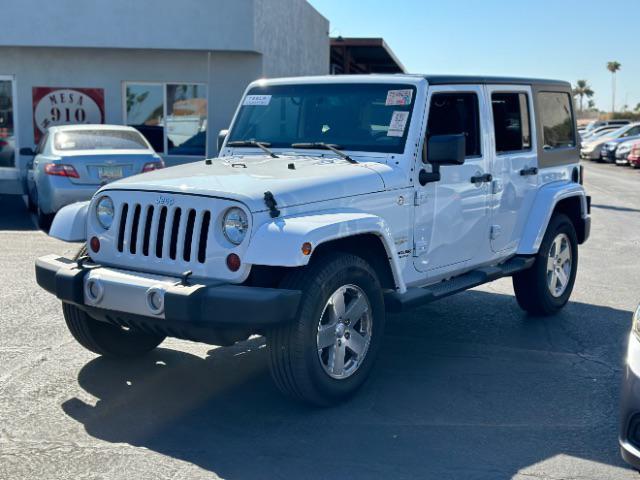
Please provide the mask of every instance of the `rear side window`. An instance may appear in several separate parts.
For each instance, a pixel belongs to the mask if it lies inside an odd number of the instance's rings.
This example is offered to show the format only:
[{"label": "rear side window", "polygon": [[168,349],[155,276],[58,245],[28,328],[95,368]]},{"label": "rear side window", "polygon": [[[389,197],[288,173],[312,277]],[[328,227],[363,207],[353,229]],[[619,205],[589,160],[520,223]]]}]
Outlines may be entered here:
[{"label": "rear side window", "polygon": [[492,93],[492,106],[496,146],[496,152],[499,153],[529,150],[531,146],[530,120],[529,113],[528,96],[524,93]]},{"label": "rear side window", "polygon": [[544,149],[551,149],[575,146],[575,140],[574,123],[572,115],[571,100],[568,93],[552,92],[540,92],[538,95],[538,102],[540,109],[540,114],[543,130]]},{"label": "rear side window", "polygon": [[478,98],[475,93],[459,92],[461,93],[434,93],[431,100],[427,130],[427,136],[440,135],[464,134],[466,139],[466,157],[481,156],[480,139],[480,124]]},{"label": "rear side window", "polygon": [[55,149],[61,151],[90,150],[146,150],[149,148],[139,132],[135,131],[121,130],[79,130],[73,131],[69,130],[56,133],[54,140]]}]

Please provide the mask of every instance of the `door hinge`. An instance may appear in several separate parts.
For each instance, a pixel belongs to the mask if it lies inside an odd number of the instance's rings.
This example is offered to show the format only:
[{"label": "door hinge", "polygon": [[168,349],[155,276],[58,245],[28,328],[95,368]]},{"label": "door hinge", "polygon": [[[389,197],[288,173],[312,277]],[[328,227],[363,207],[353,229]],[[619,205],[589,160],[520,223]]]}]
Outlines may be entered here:
[{"label": "door hinge", "polygon": [[427,201],[427,196],[426,192],[418,191],[416,189],[414,196],[414,206],[418,206],[421,205]]},{"label": "door hinge", "polygon": [[501,234],[501,226],[497,225],[492,225],[490,229],[490,239],[493,240],[497,239]]},{"label": "door hinge", "polygon": [[414,240],[413,256],[418,257],[425,253],[427,250],[428,244],[426,240]]}]

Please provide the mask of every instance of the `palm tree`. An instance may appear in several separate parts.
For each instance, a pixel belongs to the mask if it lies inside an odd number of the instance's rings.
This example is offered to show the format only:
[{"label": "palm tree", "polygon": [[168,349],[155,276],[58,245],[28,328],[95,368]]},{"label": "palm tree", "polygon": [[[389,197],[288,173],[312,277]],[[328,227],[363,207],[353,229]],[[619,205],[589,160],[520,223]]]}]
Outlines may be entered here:
[{"label": "palm tree", "polygon": [[620,62],[615,61],[611,61],[607,63],[607,68],[612,74],[612,113],[616,112],[615,111],[615,104],[616,84],[616,72],[620,70],[621,66]]},{"label": "palm tree", "polygon": [[585,96],[589,99],[594,95],[594,92],[588,84],[586,80],[578,80],[574,89],[573,90],[573,95],[579,97],[580,108],[580,112],[584,111],[583,110],[583,100]]}]

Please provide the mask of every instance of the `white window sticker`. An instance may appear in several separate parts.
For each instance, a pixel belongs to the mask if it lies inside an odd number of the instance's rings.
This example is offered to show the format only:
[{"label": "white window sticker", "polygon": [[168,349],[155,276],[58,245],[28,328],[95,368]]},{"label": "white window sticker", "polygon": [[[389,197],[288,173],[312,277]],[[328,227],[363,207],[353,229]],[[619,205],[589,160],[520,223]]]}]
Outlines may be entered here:
[{"label": "white window sticker", "polygon": [[387,136],[398,137],[402,137],[404,134],[404,132],[409,115],[409,112],[403,111],[394,111],[391,120],[388,131],[387,132]]},{"label": "white window sticker", "polygon": [[398,90],[389,90],[387,96],[385,104],[387,106],[401,106],[410,105],[412,100],[413,90],[411,89],[402,89]]},{"label": "white window sticker", "polygon": [[272,95],[247,95],[244,100],[243,105],[246,106],[268,106],[270,103]]}]

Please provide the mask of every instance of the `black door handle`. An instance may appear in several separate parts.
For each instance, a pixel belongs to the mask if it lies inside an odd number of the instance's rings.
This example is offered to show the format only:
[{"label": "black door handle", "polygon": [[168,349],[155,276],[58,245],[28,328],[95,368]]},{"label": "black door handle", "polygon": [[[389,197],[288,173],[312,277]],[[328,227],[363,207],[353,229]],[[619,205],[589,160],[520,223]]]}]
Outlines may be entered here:
[{"label": "black door handle", "polygon": [[520,170],[520,174],[521,176],[536,175],[538,172],[538,168],[536,167],[529,167],[531,168],[527,168]]},{"label": "black door handle", "polygon": [[475,184],[480,183],[491,182],[493,178],[492,175],[487,173],[487,174],[478,175],[471,177],[470,181]]}]

